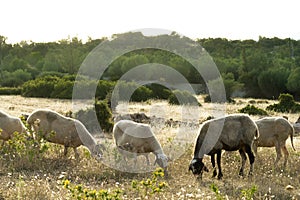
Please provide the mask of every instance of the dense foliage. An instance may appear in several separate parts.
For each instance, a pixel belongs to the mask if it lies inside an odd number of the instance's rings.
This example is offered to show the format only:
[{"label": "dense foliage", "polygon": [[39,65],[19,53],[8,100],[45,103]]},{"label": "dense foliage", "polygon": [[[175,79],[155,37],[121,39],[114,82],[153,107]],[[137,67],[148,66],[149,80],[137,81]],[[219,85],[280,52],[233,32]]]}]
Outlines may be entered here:
[{"label": "dense foliage", "polygon": [[[259,37],[258,41],[252,40],[230,40],[219,38],[198,39],[197,42],[205,48],[214,60],[223,78],[226,91],[227,98],[238,96],[259,97],[276,99],[282,93],[290,93],[298,99],[300,96],[300,42],[289,38],[284,39]],[[85,44],[77,38],[70,38],[54,42],[43,43],[27,42],[25,41],[18,44],[7,44],[5,36],[0,36],[0,87],[23,87],[22,94],[26,96],[43,96],[61,98],[70,98],[70,88],[73,81],[63,79],[63,82],[57,83],[53,86],[53,81],[60,81],[49,78],[48,75],[59,77],[75,75],[84,59],[92,49],[107,39],[105,38],[95,40],[90,39]],[[190,83],[205,85],[199,73],[194,69],[190,63],[173,53],[155,49],[143,49],[130,52],[123,55],[116,59],[103,74],[102,79],[113,81],[119,80],[122,75],[138,65],[150,63],[158,63],[172,67],[185,77]],[[148,89],[142,88],[136,94],[141,101],[153,95],[167,99],[169,95],[166,93],[161,96],[156,94],[150,94],[149,86]],[[113,36],[125,39],[131,39],[144,37],[138,33],[127,33]],[[103,99],[107,92],[97,91],[99,96]],[[206,92],[205,89],[196,92]],[[46,91],[52,91],[45,94],[43,93]],[[144,92],[141,97],[139,92]],[[178,37],[175,33],[172,37]],[[106,87],[111,88],[113,84]],[[32,82],[32,80],[37,80],[37,82]],[[35,87],[31,84],[37,84]],[[38,92],[39,88],[43,89]],[[48,77],[43,79],[40,77]]]},{"label": "dense foliage", "polygon": [[170,104],[179,105],[190,105],[199,106],[201,105],[198,101],[195,96],[194,96],[190,93],[188,91],[174,90],[172,94],[169,96],[168,101]]},{"label": "dense foliage", "polygon": [[300,104],[296,103],[293,96],[289,94],[280,94],[279,99],[278,97],[279,103],[277,104],[270,105],[265,109],[270,110],[272,110],[278,112],[289,112],[293,113],[300,112]]},{"label": "dense foliage", "polygon": [[240,113],[245,113],[251,115],[266,115],[264,116],[268,115],[266,111],[262,109],[258,108],[253,105],[249,105],[249,104],[244,107],[240,109],[239,110]]},{"label": "dense foliage", "polygon": [[[80,110],[76,113],[75,114],[75,118],[79,120],[84,123],[84,124],[89,131],[93,133],[99,133],[103,131],[106,132],[112,132],[113,124],[111,111],[106,101],[96,101],[94,105],[95,105],[94,110],[91,108],[84,110]],[[100,124],[101,128],[101,130],[98,129],[98,124]],[[96,113],[96,119],[95,116],[94,116]]]}]

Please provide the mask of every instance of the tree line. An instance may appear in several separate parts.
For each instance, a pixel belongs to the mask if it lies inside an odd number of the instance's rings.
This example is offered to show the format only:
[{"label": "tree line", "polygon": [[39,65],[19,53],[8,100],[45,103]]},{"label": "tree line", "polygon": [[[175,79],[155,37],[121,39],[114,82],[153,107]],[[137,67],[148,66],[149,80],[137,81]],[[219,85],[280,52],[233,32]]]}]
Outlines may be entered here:
[{"label": "tree line", "polygon": [[[260,37],[257,41],[253,40],[230,40],[223,38],[209,38],[196,40],[210,55],[216,64],[223,78],[227,97],[241,96],[262,98],[277,99],[281,93],[289,93],[298,98],[300,97],[300,41],[294,40],[290,38],[285,39]],[[48,82],[60,81],[57,87],[64,88],[64,84],[71,84],[74,82],[70,78],[75,76],[81,64],[88,54],[98,45],[102,42],[107,40],[107,38],[95,39],[90,39],[84,43],[78,38],[71,38],[65,39],[55,42],[42,43],[28,42],[24,41],[17,44],[8,44],[5,36],[0,36],[0,87],[4,88],[21,88],[22,94],[39,93],[36,91],[29,91],[29,85],[35,84],[34,80],[41,80],[41,77],[48,77]],[[136,66],[149,63],[158,63],[170,66],[182,74],[190,83],[201,84],[205,84],[200,75],[191,64],[176,54],[156,49],[143,49],[130,52],[121,56],[112,62],[101,78],[110,81],[116,81],[125,73]],[[141,33],[127,33],[114,36],[132,39],[136,37],[143,37]],[[58,93],[52,96],[65,96]],[[65,77],[65,79],[60,79],[55,77]],[[178,37],[175,33],[172,37]]]}]

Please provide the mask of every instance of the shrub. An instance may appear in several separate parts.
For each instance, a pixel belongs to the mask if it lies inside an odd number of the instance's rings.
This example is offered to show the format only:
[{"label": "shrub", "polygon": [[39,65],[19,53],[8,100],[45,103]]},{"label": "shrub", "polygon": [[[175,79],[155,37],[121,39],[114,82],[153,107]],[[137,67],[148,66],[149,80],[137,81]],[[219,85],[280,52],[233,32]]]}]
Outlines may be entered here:
[{"label": "shrub", "polygon": [[0,90],[0,95],[20,95],[21,93],[21,88],[9,87],[1,87]]},{"label": "shrub", "polygon": [[64,187],[66,189],[70,192],[72,197],[75,199],[81,200],[82,199],[87,200],[91,199],[92,200],[104,200],[109,199],[113,200],[113,199],[117,200],[120,199],[120,196],[122,192],[120,189],[116,189],[112,191],[103,189],[101,189],[97,191],[93,189],[90,189],[86,188],[80,184],[76,185],[72,184],[69,180],[65,180],[61,183]]},{"label": "shrub", "polygon": [[148,88],[144,86],[141,86],[135,90],[130,99],[131,101],[138,102],[147,101],[147,100],[152,98],[153,97],[152,90],[151,90]]},{"label": "shrub", "polygon": [[241,109],[239,109],[239,112],[242,113],[246,113],[250,115],[268,115],[266,111],[262,109],[258,108],[253,105],[249,105],[248,103],[248,105]]},{"label": "shrub", "polygon": [[129,199],[125,197],[127,197],[132,191],[137,198],[134,199],[148,199],[152,197],[156,199],[160,199],[158,195],[165,190],[168,186],[166,182],[159,180],[164,177],[163,169],[157,168],[152,174],[152,178],[147,178],[149,179],[138,181],[134,179],[131,183],[131,187],[128,191],[124,188],[120,189],[121,188],[109,189],[110,190],[102,189],[98,190],[86,188],[86,187],[80,184],[76,185],[72,183],[68,180],[63,180],[62,183],[63,187],[68,190],[71,195],[74,199],[85,199],[104,200],[109,199],[114,200],[123,199],[123,194],[125,199]]},{"label": "shrub", "polygon": [[[130,82],[120,81],[114,89],[113,94],[116,100],[121,101],[133,101],[138,102],[145,101],[151,98],[152,96],[152,92],[149,88],[140,85],[135,82]],[[130,92],[133,92],[131,96]]]},{"label": "shrub", "polygon": [[13,137],[6,142],[9,144],[3,145],[0,149],[0,159],[8,160],[11,162],[8,162],[10,167],[19,168],[24,169],[24,168],[28,169],[32,169],[34,166],[38,166],[35,162],[42,161],[42,157],[41,156],[47,151],[49,147],[47,141],[46,141],[42,138],[40,134],[35,135],[33,138],[33,134],[31,130],[27,128],[29,132],[29,134],[25,133],[19,133],[17,132],[13,133]]},{"label": "shrub", "polygon": [[169,104],[180,105],[180,104],[187,105],[201,106],[201,105],[198,101],[195,96],[194,96],[189,92],[188,91],[174,90],[170,96],[169,96],[168,100]]},{"label": "shrub", "polygon": [[293,96],[289,94],[280,94],[279,99],[278,97],[279,102],[278,104],[274,104],[270,105],[266,108],[268,110],[272,110],[276,112],[289,112],[293,113],[300,112],[300,105],[295,102]]},{"label": "shrub", "polygon": [[170,89],[167,88],[162,85],[156,84],[154,83],[150,85],[145,86],[148,88],[152,91],[152,98],[155,99],[168,99],[168,98],[171,94],[172,93]]},{"label": "shrub", "polygon": [[95,132],[99,131],[97,128],[99,123],[103,131],[107,132],[111,132],[113,127],[112,116],[111,110],[108,106],[107,101],[96,101],[94,105],[95,105],[96,118],[95,118],[93,109],[90,108],[85,110],[81,110],[76,113],[75,112],[75,117],[82,122],[83,122],[87,129],[91,132]]},{"label": "shrub", "polygon": [[111,92],[115,85],[115,82],[110,81],[100,80],[97,86],[96,93],[96,98],[100,99],[98,100],[102,100],[106,99],[107,95]]},{"label": "shrub", "polygon": [[55,76],[47,76],[45,77],[37,78],[37,79],[26,82],[23,84],[22,89],[21,95],[27,97],[39,97],[50,98],[51,96],[51,94],[54,90],[55,85],[59,80],[59,78]]},{"label": "shrub", "polygon": [[53,98],[68,99],[72,99],[72,95],[74,83],[74,81],[60,79],[54,86],[53,91],[50,97]]}]

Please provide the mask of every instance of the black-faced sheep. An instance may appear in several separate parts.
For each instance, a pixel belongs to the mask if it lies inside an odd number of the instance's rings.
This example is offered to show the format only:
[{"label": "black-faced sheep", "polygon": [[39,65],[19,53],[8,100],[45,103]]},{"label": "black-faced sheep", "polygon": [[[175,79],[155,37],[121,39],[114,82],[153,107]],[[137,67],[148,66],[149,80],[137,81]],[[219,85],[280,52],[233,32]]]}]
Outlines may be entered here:
[{"label": "black-faced sheep", "polygon": [[74,149],[76,160],[79,156],[77,149],[78,146],[83,145],[87,147],[93,156],[99,159],[102,155],[102,151],[106,148],[101,144],[97,144],[93,137],[81,122],[75,119],[69,118],[62,115],[54,111],[46,109],[40,109],[35,111],[28,117],[27,122],[33,128],[36,133],[42,134],[43,138],[50,142],[58,144],[64,145],[64,155],[66,155],[68,146]]},{"label": "black-faced sheep", "polygon": [[14,132],[25,133],[26,131],[26,129],[20,118],[16,117],[14,117],[2,111],[0,111],[0,139],[3,140],[2,145],[3,145],[5,141],[10,140]]},{"label": "black-faced sheep", "polygon": [[168,158],[164,153],[162,148],[160,144],[153,133],[149,125],[145,124],[138,123],[128,120],[121,120],[115,124],[113,130],[113,134],[115,141],[120,153],[124,156],[127,156],[125,151],[134,153],[135,157],[140,154],[146,156],[148,164],[149,162],[147,154],[151,153],[155,153],[156,159],[154,164],[158,163],[157,164],[164,169],[165,173],[167,173],[167,164]]},{"label": "black-faced sheep", "polygon": [[277,164],[281,157],[282,156],[281,151],[282,150],[284,154],[285,158],[284,162],[284,166],[286,166],[287,161],[289,154],[289,153],[286,147],[286,141],[290,135],[291,143],[291,144],[294,150],[295,150],[293,143],[293,139],[294,129],[292,125],[289,121],[282,117],[265,117],[263,118],[255,121],[257,125],[259,130],[260,136],[254,143],[254,151],[257,152],[257,147],[275,147],[277,155],[277,157],[274,164],[277,165]]},{"label": "black-faced sheep", "polygon": [[242,165],[240,169],[239,175],[243,175],[244,170],[244,166],[247,158],[246,155],[247,152],[250,162],[250,167],[249,176],[253,171],[253,165],[255,158],[252,148],[253,142],[258,136],[258,129],[254,121],[247,115],[236,114],[238,115],[229,115],[225,117],[215,119],[205,122],[202,126],[199,134],[197,139],[193,158],[189,166],[189,170],[191,170],[194,175],[200,175],[200,179],[201,178],[203,171],[209,171],[202,161],[205,154],[211,156],[211,162],[214,169],[213,173],[213,177],[217,176],[217,172],[215,168],[215,154],[217,154],[218,178],[221,179],[223,175],[221,168],[221,153],[223,149],[227,151],[234,151],[239,150],[242,160]]}]

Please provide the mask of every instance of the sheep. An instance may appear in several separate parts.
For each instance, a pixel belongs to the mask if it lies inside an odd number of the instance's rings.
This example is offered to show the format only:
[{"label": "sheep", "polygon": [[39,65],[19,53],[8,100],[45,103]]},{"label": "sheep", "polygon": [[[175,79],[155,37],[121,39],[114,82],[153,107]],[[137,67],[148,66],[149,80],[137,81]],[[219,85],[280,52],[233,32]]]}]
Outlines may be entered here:
[{"label": "sheep", "polygon": [[211,156],[211,161],[213,168],[213,177],[217,176],[217,172],[215,166],[215,154],[217,154],[218,175],[218,179],[221,179],[223,176],[221,168],[221,154],[223,149],[227,151],[234,151],[239,150],[242,160],[242,165],[239,172],[239,175],[244,176],[244,166],[247,158],[246,155],[247,152],[250,162],[250,168],[249,175],[253,174],[253,165],[255,160],[255,156],[253,152],[252,146],[254,141],[259,135],[258,129],[255,123],[248,115],[240,114],[234,114],[214,119],[204,122],[200,130],[200,132],[197,138],[194,152],[194,156],[189,166],[189,170],[195,175],[197,175],[201,180],[203,171],[209,172],[207,168],[202,161],[205,154]]},{"label": "sheep", "polygon": [[0,111],[0,139],[3,140],[2,143],[3,146],[4,144],[4,142],[12,138],[14,132],[25,133],[26,133],[26,128],[24,124],[22,122],[20,118],[16,117],[14,117],[2,111]]},{"label": "sheep", "polygon": [[285,157],[284,164],[284,168],[286,165],[289,154],[285,144],[288,137],[290,136],[292,148],[295,150],[293,143],[293,139],[294,129],[292,125],[289,121],[282,117],[265,117],[263,118],[255,121],[257,125],[259,130],[260,136],[254,143],[254,148],[255,154],[257,151],[257,147],[275,147],[277,153],[277,157],[274,164],[276,166],[281,157],[281,149],[283,152]]},{"label": "sheep", "polygon": [[38,109],[31,113],[27,119],[27,123],[34,129],[35,133],[40,133],[43,138],[50,142],[58,144],[64,145],[64,155],[67,156],[68,147],[72,147],[74,151],[76,160],[80,157],[77,151],[77,147],[83,145],[87,147],[91,153],[95,158],[100,159],[102,155],[102,153],[105,148],[103,144],[97,144],[92,135],[88,131],[84,125],[78,120],[66,117],[54,111],[46,109]]},{"label": "sheep", "polygon": [[114,126],[113,131],[113,135],[116,144],[120,153],[124,156],[126,156],[126,152],[130,151],[135,154],[135,160],[137,155],[137,154],[146,155],[147,163],[149,164],[148,154],[152,152],[156,157],[154,164],[158,163],[157,164],[164,169],[165,174],[167,174],[167,168],[168,162],[167,164],[168,158],[164,153],[162,148],[160,144],[156,138],[149,125],[140,123],[134,122],[130,120],[119,120]]}]

